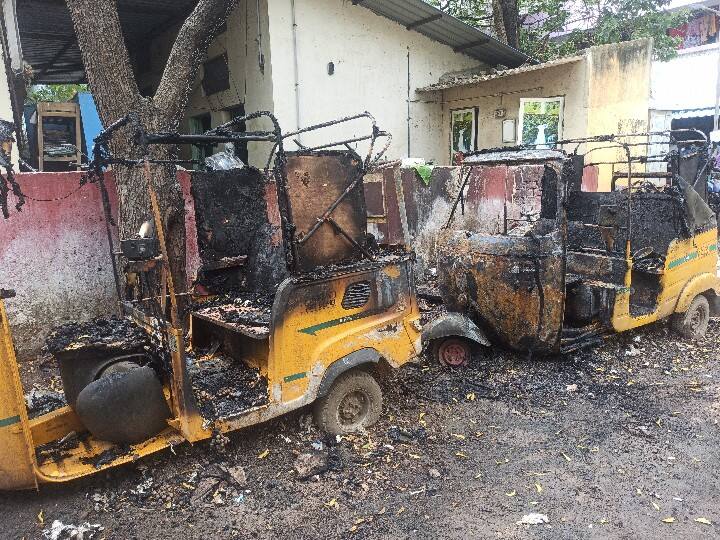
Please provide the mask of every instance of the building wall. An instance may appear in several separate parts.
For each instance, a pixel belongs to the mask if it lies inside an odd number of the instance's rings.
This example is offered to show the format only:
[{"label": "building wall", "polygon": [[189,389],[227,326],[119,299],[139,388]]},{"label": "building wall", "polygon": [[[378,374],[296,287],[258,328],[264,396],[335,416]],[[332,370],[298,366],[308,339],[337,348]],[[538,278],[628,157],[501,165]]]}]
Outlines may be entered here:
[{"label": "building wall", "polygon": [[677,57],[667,61],[653,61],[651,71],[651,108],[657,110],[685,110],[707,108],[713,108],[715,104],[718,72],[718,55],[720,51],[717,45],[713,44],[686,50],[679,50]]},{"label": "building wall", "polygon": [[[631,42],[593,47],[589,51],[587,59],[588,103],[587,135],[642,133],[648,131],[650,90],[650,75],[652,59],[652,40],[637,40]],[[607,161],[621,161],[625,159],[625,151],[621,148],[606,149],[592,152],[592,161],[601,163]],[[614,166],[608,165],[599,165],[600,192],[609,190],[613,170],[628,171],[625,163]],[[647,147],[635,147],[630,150],[635,155],[647,153]],[[636,167],[644,170],[644,166],[634,164],[633,171]],[[646,141],[646,138],[632,140]]]},{"label": "building wall", "polygon": [[[44,342],[44,338],[52,327],[73,320],[84,320],[117,313],[117,299],[99,189],[94,184],[87,184],[79,190],[80,172],[63,173],[24,173],[16,175],[24,193],[35,199],[55,199],[48,203],[29,199],[20,212],[12,212],[9,219],[0,223],[0,287],[16,290],[17,296],[6,303],[16,346],[21,359],[38,353]],[[108,184],[114,209],[116,205],[112,180]]]},{"label": "building wall", "polygon": [[[586,118],[587,98],[585,90],[586,86],[586,72],[583,61],[578,61],[480,83],[474,85],[445,90],[436,99],[443,103],[443,137],[436,142],[443,147],[436,151],[442,153],[442,164],[449,164],[451,139],[451,114],[453,110],[477,107],[478,111],[478,124],[477,143],[478,149],[494,148],[504,146],[513,146],[516,142],[502,144],[502,120],[509,119],[516,119],[516,138],[519,125],[520,98],[564,97],[564,108],[562,138],[570,138],[584,136],[587,128]],[[506,109],[506,118],[499,119],[495,118],[495,110]]]},{"label": "building wall", "polygon": [[[228,121],[232,118],[228,110],[244,103],[246,112],[273,111],[273,88],[271,59],[268,34],[267,0],[241,0],[228,18],[225,32],[217,36],[210,46],[207,55],[208,60],[227,53],[230,76],[230,89],[208,96],[204,94],[201,83],[204,74],[202,66],[193,85],[186,116],[181,128],[185,132],[189,132],[189,117],[210,113],[212,128]],[[155,88],[160,79],[178,30],[175,26],[151,43],[150,69],[140,76],[140,87],[149,86]],[[258,166],[264,166],[270,149],[266,143],[249,143],[249,163]],[[248,123],[248,129],[269,129],[272,125],[266,120]],[[183,157],[189,158],[189,150],[185,147]],[[261,68],[260,56],[261,52],[264,64]]]},{"label": "building wall", "polygon": [[[478,149],[502,147],[502,120],[494,117],[495,109],[506,109],[506,119],[516,119],[516,132],[519,127],[520,98],[564,97],[564,105],[562,138],[568,139],[597,135],[646,132],[648,128],[648,115],[650,92],[650,71],[652,52],[652,40],[639,40],[631,42],[594,47],[588,50],[581,61],[552,66],[539,70],[512,75],[463,87],[459,87],[436,93],[436,100],[443,103],[443,138],[437,142],[442,145],[443,158],[441,163],[446,164],[450,161],[451,110],[478,107]],[[586,162],[599,162],[622,159],[622,153],[614,148],[610,150],[592,150]],[[599,170],[599,191],[609,190],[613,167],[602,165]],[[594,145],[581,146],[581,151],[589,151]]]},{"label": "building wall", "polygon": [[[287,130],[361,112],[368,110],[375,116],[381,128],[390,132],[394,138],[388,155],[391,159],[411,155],[437,160],[441,158],[435,141],[442,136],[441,108],[436,104],[425,104],[413,90],[437,81],[444,73],[478,66],[479,62],[465,55],[454,53],[452,49],[349,2],[340,0],[274,0],[270,5],[270,39],[274,77],[273,98],[276,114]],[[367,133],[366,124],[358,122],[337,129],[303,137],[301,142],[306,145],[327,141],[329,137],[342,139]],[[292,3],[295,7],[297,55],[298,93],[296,98]],[[410,100],[410,146],[408,150],[408,96]],[[328,65],[332,61],[335,66],[335,75],[328,75]]]},{"label": "building wall", "polygon": [[[436,140],[442,136],[442,106],[425,102],[413,90],[437,81],[444,73],[478,67],[479,62],[361,7],[342,0],[295,0],[295,37],[293,33],[292,0],[260,1],[260,41],[256,0],[241,0],[227,21],[227,30],[215,39],[208,52],[209,60],[227,51],[231,82],[231,89],[207,97],[201,88],[202,68],[195,81],[183,130],[189,131],[189,117],[210,113],[213,127],[230,119],[227,109],[243,103],[247,113],[263,109],[275,113],[285,133],[306,126],[367,111],[375,115],[381,128],[393,134],[393,143],[388,153],[389,158],[401,158],[410,155],[440,160]],[[141,75],[141,86],[156,86],[178,29],[173,27],[152,43],[151,69]],[[306,145],[355,137],[369,132],[368,122],[356,121],[331,130],[300,136],[300,142]],[[270,149],[266,144],[250,143],[250,164],[264,166]],[[259,41],[264,55],[264,70],[258,65]],[[270,128],[267,120],[248,125],[251,128]],[[335,75],[327,74],[330,61],[335,64]],[[297,87],[296,82],[295,51],[297,51]],[[408,98],[410,102],[410,119],[408,123]],[[186,148],[184,157],[190,157]]]}]

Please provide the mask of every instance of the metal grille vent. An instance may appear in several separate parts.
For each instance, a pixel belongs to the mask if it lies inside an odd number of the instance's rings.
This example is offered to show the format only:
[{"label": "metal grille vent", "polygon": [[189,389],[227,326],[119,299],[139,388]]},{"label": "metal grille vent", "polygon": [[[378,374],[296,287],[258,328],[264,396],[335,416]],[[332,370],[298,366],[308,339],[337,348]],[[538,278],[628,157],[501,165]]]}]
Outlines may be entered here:
[{"label": "metal grille vent", "polygon": [[353,309],[361,307],[368,303],[371,290],[369,281],[362,281],[364,282],[359,282],[349,285],[345,292],[342,302],[342,307],[345,309]]}]

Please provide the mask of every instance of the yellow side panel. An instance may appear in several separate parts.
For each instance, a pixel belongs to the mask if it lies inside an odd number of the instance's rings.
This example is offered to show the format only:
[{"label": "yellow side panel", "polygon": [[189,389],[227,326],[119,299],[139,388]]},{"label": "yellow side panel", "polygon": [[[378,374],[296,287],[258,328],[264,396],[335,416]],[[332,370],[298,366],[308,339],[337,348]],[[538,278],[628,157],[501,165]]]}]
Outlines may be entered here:
[{"label": "yellow side panel", "polygon": [[[639,327],[669,316],[677,311],[684,311],[688,307],[679,301],[688,296],[688,303],[698,294],[712,288],[720,288],[720,281],[716,278],[718,257],[717,246],[717,229],[712,229],[689,239],[676,240],[671,244],[666,257],[664,272],[660,279],[661,288],[656,310],[652,313],[636,317],[630,315],[630,288],[617,293],[612,322],[614,329],[619,332]],[[710,278],[697,281],[698,291],[691,286],[700,275]],[[628,278],[629,286],[634,286]],[[687,290],[688,284],[692,290]]]},{"label": "yellow side panel", "polygon": [[[411,335],[409,321],[418,316],[415,299],[410,293],[406,270],[399,265],[391,265],[376,271],[344,276],[330,280],[321,285],[308,282],[306,291],[302,285],[296,289],[282,322],[275,330],[271,338],[271,350],[270,381],[272,398],[286,403],[305,396],[314,377],[321,377],[328,366],[352,352],[367,348],[374,349],[393,366],[398,367],[415,357],[416,335]],[[349,285],[364,281],[370,282],[373,292],[367,304],[354,309],[347,309],[342,306],[342,299]],[[388,307],[378,284],[385,284],[396,296],[392,305]]]},{"label": "yellow side panel", "polygon": [[0,489],[4,490],[33,488],[37,487],[34,471],[34,450],[31,438],[23,392],[8,322],[3,301],[0,299]]}]

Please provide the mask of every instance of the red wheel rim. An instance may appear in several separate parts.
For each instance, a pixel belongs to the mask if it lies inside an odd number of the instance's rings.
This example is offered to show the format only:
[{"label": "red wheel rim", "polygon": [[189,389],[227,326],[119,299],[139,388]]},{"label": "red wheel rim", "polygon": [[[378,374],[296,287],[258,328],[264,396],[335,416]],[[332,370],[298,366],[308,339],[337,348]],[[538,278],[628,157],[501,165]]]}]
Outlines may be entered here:
[{"label": "red wheel rim", "polygon": [[440,363],[452,367],[460,367],[465,366],[469,363],[471,356],[471,351],[469,346],[465,341],[457,339],[449,339],[442,342],[439,348],[438,355]]}]

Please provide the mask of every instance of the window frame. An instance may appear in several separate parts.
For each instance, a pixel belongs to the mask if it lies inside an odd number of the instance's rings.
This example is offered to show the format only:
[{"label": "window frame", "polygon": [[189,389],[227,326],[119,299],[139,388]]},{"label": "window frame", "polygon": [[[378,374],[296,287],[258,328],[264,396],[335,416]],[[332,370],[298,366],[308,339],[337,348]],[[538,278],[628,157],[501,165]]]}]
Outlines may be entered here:
[{"label": "window frame", "polygon": [[520,102],[518,114],[517,139],[517,144],[520,146],[524,146],[523,137],[525,118],[524,105],[530,102],[545,102],[543,103],[559,102],[558,133],[558,140],[562,140],[564,133],[564,118],[565,96],[554,96],[550,97],[528,98],[520,98]]}]

